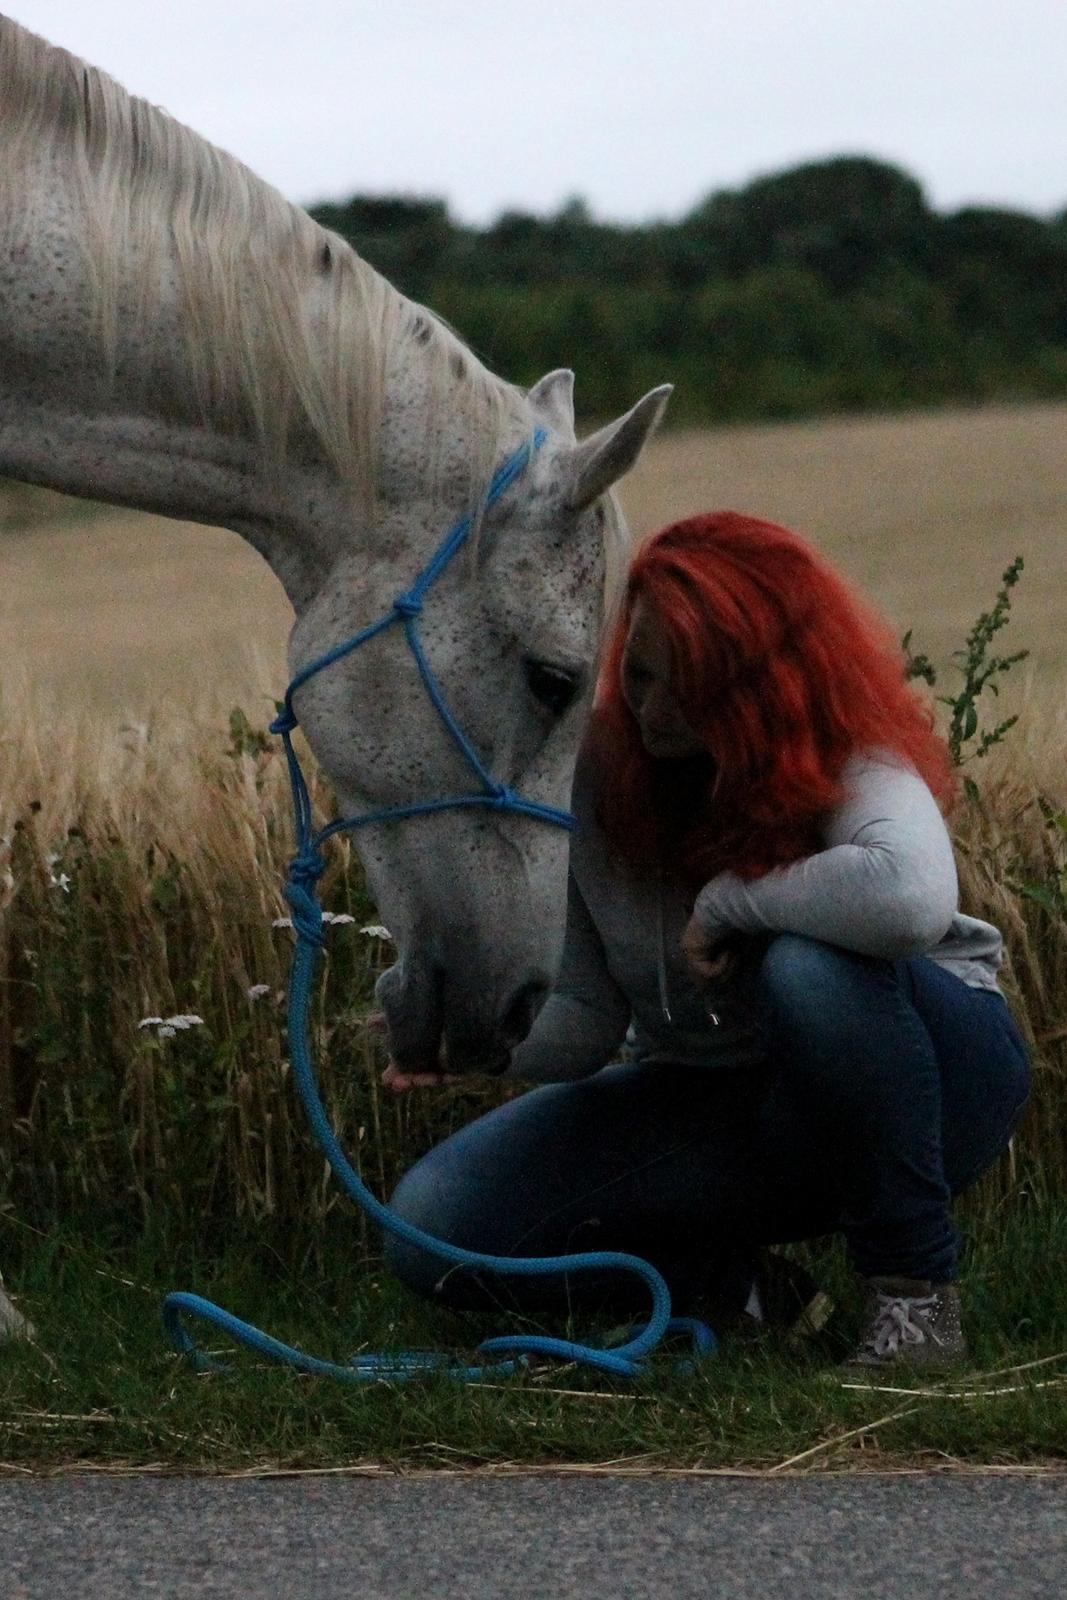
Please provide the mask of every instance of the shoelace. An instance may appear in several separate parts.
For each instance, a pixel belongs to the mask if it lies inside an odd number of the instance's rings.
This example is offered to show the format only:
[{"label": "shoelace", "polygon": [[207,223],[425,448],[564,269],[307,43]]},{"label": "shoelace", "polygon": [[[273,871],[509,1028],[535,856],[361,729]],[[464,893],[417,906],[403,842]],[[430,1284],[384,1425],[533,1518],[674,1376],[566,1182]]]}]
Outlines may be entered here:
[{"label": "shoelace", "polygon": [[940,1303],[938,1295],[923,1297],[890,1296],[878,1291],[877,1296],[877,1308],[864,1347],[880,1357],[895,1355],[902,1345],[921,1345],[929,1338],[935,1343],[940,1343],[927,1318],[937,1313]]}]

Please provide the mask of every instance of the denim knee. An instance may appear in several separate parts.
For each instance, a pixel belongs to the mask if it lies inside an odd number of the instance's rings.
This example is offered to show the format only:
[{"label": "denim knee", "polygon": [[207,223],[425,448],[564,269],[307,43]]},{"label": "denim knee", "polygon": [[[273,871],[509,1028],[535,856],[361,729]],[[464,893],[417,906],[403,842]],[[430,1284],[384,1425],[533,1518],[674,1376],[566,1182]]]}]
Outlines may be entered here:
[{"label": "denim knee", "polygon": [[897,979],[892,963],[865,956],[801,935],[783,934],[772,940],[761,965],[758,994],[759,1026],[766,1051],[771,1059],[788,1062],[791,1073],[830,1083],[845,1077],[854,1090],[890,1043],[889,1039],[871,1040],[871,1027],[895,1032],[902,1024]]},{"label": "denim knee", "polygon": [[[437,1238],[450,1242],[448,1193],[432,1151],[403,1175],[389,1202],[390,1210],[403,1221]],[[408,1287],[421,1296],[438,1300],[447,1299],[440,1287],[450,1268],[447,1261],[390,1232],[383,1234],[383,1254],[389,1270]]]},{"label": "denim knee", "polygon": [[759,972],[759,1001],[761,1013],[767,1014],[777,1028],[807,1033],[818,1032],[839,1010],[838,997],[843,986],[848,984],[850,955],[839,948],[805,936],[786,933],[773,938],[764,955]]}]

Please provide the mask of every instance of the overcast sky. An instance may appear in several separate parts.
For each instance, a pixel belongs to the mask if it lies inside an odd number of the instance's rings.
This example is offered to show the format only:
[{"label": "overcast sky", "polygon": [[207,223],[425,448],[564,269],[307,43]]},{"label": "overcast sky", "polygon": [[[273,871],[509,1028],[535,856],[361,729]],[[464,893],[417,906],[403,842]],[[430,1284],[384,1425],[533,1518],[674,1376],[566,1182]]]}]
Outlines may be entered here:
[{"label": "overcast sky", "polygon": [[299,203],[369,191],[445,196],[461,219],[482,223],[510,206],[544,212],[579,193],[606,219],[675,218],[710,191],[801,160],[837,153],[865,153],[900,163],[920,179],[939,208],[980,201],[1046,212],[1067,208],[1067,0],[594,0],[167,0],[0,0],[5,13],[93,63],[233,153]]}]

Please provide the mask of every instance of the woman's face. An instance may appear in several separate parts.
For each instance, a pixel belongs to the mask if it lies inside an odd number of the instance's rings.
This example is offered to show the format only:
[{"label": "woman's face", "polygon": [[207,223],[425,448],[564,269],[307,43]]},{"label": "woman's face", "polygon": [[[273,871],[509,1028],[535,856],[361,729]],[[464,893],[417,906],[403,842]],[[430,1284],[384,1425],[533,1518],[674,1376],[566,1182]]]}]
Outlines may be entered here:
[{"label": "woman's face", "polygon": [[704,747],[686,721],[672,684],[672,662],[668,638],[654,613],[639,595],[634,604],[621,665],[621,685],[623,696],[636,721],[646,751],[655,758],[680,759],[700,753]]}]

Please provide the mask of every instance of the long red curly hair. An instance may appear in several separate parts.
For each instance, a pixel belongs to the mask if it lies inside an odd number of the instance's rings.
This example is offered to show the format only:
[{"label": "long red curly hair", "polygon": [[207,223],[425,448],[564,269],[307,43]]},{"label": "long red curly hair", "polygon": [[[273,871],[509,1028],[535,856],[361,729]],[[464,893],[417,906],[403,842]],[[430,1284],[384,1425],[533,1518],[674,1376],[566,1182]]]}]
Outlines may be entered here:
[{"label": "long red curly hair", "polygon": [[[735,512],[721,511],[678,521],[649,539],[633,560],[621,606],[609,633],[590,734],[600,780],[598,816],[618,854],[640,871],[660,869],[693,889],[726,868],[750,879],[820,849],[818,823],[843,797],[842,768],[853,751],[880,747],[910,761],[947,812],[956,790],[946,742],[934,731],[931,710],[905,676],[902,652],[886,622],[805,541],[785,528]],[[656,760],[647,753],[621,689],[621,666],[633,609],[640,596],[666,631],[672,659],[672,681],[683,713],[705,755],[680,762]]]}]

